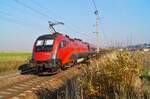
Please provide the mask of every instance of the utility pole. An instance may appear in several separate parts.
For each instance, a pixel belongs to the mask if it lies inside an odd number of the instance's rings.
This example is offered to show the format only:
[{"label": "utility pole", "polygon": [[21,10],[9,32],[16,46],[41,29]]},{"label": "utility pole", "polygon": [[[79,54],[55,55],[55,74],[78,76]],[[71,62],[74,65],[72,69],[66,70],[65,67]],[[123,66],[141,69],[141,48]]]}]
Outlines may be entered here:
[{"label": "utility pole", "polygon": [[96,42],[97,50],[97,54],[99,51],[99,47],[100,43],[99,34],[99,14],[97,9],[94,13],[96,16]]}]

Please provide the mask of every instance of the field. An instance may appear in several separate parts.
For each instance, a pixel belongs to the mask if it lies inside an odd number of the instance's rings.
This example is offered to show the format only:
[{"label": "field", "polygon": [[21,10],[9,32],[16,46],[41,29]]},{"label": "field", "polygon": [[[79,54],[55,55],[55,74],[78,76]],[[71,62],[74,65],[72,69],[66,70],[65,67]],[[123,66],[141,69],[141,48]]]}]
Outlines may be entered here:
[{"label": "field", "polygon": [[0,75],[3,75],[12,73],[17,72],[19,66],[24,63],[28,61],[31,56],[31,53],[29,52],[18,52],[14,51],[16,52],[0,52]]}]

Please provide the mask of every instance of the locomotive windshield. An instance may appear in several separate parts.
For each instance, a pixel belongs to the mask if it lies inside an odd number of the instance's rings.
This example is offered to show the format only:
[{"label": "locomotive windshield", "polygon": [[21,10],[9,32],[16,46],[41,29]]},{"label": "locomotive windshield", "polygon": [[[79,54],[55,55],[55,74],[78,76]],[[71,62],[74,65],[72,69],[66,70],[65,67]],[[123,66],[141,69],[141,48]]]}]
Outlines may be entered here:
[{"label": "locomotive windshield", "polygon": [[42,40],[37,40],[35,47],[36,47],[36,51],[38,52],[47,51],[51,51],[53,47],[53,45],[54,39],[44,39]]}]

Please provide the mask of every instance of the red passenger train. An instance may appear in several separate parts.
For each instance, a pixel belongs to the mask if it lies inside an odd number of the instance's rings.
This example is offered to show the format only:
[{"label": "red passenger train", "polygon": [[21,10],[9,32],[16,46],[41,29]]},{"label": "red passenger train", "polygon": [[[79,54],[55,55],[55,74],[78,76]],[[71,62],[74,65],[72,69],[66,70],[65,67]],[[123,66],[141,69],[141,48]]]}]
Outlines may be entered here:
[{"label": "red passenger train", "polygon": [[95,46],[88,43],[84,42],[79,39],[73,38],[75,39],[70,38],[69,36],[58,33],[53,33],[55,34],[51,34],[43,35],[37,38],[37,40],[36,40],[33,48],[32,59],[30,62],[30,66],[36,68],[36,69],[38,73],[47,72],[54,72],[59,70],[60,69],[64,69],[69,66],[70,66],[79,62],[87,59],[96,52],[96,48]]}]

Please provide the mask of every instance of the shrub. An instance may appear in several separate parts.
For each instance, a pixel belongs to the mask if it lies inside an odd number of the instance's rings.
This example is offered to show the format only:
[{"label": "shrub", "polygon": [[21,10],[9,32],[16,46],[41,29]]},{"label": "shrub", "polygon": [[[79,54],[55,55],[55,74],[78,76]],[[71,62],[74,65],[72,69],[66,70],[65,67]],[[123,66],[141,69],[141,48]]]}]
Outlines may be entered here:
[{"label": "shrub", "polygon": [[136,99],[140,97],[144,97],[144,93],[143,85],[140,78],[139,78],[142,73],[142,64],[143,66],[142,59],[142,54],[139,52],[134,52],[125,51],[121,52],[115,52],[107,54],[96,59],[91,60],[89,65],[87,65],[84,71],[82,79],[82,86],[86,93],[89,97],[108,98],[115,98],[117,97],[122,99],[123,98],[130,98],[128,99],[134,98]]}]

